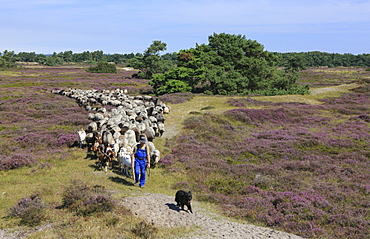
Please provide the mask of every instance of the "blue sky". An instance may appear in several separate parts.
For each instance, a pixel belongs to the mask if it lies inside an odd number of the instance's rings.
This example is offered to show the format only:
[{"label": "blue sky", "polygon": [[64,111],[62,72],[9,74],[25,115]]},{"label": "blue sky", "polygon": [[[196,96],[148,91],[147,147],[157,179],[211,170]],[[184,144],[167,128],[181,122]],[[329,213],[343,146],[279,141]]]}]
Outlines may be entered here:
[{"label": "blue sky", "polygon": [[255,40],[264,46],[266,51],[283,52],[301,52],[318,51],[332,53],[344,53],[359,54],[370,53],[370,1],[355,0],[236,0],[76,0],[0,0],[0,52],[7,50],[18,52],[57,53],[71,50],[75,53],[100,50],[106,53],[132,53],[143,52],[155,39],[167,43],[167,52],[176,52],[182,49],[189,49],[198,44],[208,43],[208,37],[214,33],[224,33],[245,35],[247,39]]}]

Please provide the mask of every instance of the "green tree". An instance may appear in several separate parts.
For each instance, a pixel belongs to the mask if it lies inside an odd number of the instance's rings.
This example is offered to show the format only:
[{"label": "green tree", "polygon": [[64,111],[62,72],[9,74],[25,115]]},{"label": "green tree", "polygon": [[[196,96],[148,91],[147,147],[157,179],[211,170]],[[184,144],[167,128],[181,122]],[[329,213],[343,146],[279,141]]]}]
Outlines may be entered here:
[{"label": "green tree", "polygon": [[84,62],[91,63],[93,62],[93,56],[91,52],[87,51],[86,51],[82,53],[82,57],[81,57]]},{"label": "green tree", "polygon": [[39,54],[36,56],[36,60],[34,60],[40,64],[40,65],[44,65],[46,63],[47,57],[47,56],[43,54]]},{"label": "green tree", "polygon": [[95,73],[117,73],[117,69],[114,64],[111,64],[107,62],[98,62],[97,66],[93,66],[89,67],[86,71],[88,72]]},{"label": "green tree", "polygon": [[294,72],[285,72],[277,69],[278,55],[270,52],[265,51],[262,45],[241,35],[232,35],[224,33],[218,34],[214,33],[209,39],[209,44],[202,44],[188,50],[181,50],[178,54],[178,67],[159,75],[154,78],[151,83],[157,94],[163,94],[164,90],[169,88],[168,82],[175,80],[179,80],[186,83],[191,88],[193,92],[200,88],[207,94],[228,95],[245,95],[254,93],[265,94],[283,93],[286,94],[299,91],[296,89],[302,89],[301,93],[308,93],[306,86],[301,86],[296,84],[297,76]]},{"label": "green tree", "polygon": [[47,57],[45,62],[44,64],[48,66],[51,66],[62,65],[64,61],[63,60],[63,53],[56,54],[58,53],[54,52],[53,55]]},{"label": "green tree", "polygon": [[0,68],[11,68],[16,67],[16,61],[19,61],[19,57],[12,51],[5,50],[3,53],[0,53]]},{"label": "green tree", "polygon": [[141,72],[137,76],[146,79],[151,79],[153,75],[159,73],[163,73],[167,71],[173,67],[173,64],[171,60],[166,60],[160,56],[160,52],[167,50],[167,44],[163,42],[159,41],[153,41],[153,43],[145,50],[143,55],[137,55],[134,59],[130,61],[130,66],[140,70]]},{"label": "green tree", "polygon": [[98,50],[100,51],[95,51],[91,53],[92,55],[92,60],[96,62],[102,62],[107,61],[107,56],[102,52],[104,51]]},{"label": "green tree", "polygon": [[73,52],[71,51],[67,51],[63,52],[62,56],[65,62],[72,62],[73,60]]},{"label": "green tree", "polygon": [[18,57],[20,61],[25,62],[36,62],[36,60],[37,56],[35,52],[29,52],[31,53],[25,52],[21,52],[17,54]]},{"label": "green tree", "polygon": [[303,56],[304,55],[296,53],[298,54],[291,55],[288,57],[286,59],[284,66],[287,68],[283,69],[287,72],[296,72],[307,69],[306,68],[305,66],[306,64]]},{"label": "green tree", "polygon": [[180,80],[168,80],[170,81],[166,81],[166,84],[156,89],[159,95],[163,94],[167,94],[181,92],[190,92],[192,89],[187,83]]}]

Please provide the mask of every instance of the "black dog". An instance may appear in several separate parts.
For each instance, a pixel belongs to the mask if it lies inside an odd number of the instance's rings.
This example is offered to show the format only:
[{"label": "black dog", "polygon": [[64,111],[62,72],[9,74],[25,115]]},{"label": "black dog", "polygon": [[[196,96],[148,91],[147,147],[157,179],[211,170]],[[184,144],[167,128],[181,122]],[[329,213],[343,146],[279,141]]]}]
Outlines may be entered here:
[{"label": "black dog", "polygon": [[188,192],[182,191],[184,190],[180,190],[178,191],[177,191],[175,196],[175,200],[177,203],[177,205],[179,208],[180,206],[183,211],[184,209],[184,205],[186,205],[188,210],[193,214],[190,202],[192,199],[192,195],[190,191]]}]

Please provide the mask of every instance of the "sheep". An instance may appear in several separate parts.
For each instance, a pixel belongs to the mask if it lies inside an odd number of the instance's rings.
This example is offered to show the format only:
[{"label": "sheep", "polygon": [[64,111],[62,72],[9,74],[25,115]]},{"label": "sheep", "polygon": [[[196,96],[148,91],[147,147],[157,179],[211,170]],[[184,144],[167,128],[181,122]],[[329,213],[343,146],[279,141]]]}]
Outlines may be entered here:
[{"label": "sheep", "polygon": [[150,153],[150,157],[151,161],[150,163],[152,168],[155,168],[158,163],[160,159],[160,151],[156,149],[154,143],[149,141],[148,143],[147,141],[147,145],[149,149]]},{"label": "sheep", "polygon": [[77,131],[78,137],[79,146],[81,149],[86,142],[85,139],[86,141],[86,134],[85,130],[82,129]]},{"label": "sheep", "polygon": [[98,126],[96,122],[91,122],[88,126],[88,132],[96,132],[98,130]]},{"label": "sheep", "polygon": [[152,127],[148,127],[146,128],[141,132],[144,134],[145,134],[148,140],[149,141],[153,141],[156,135],[154,129]]},{"label": "sheep", "polygon": [[128,145],[128,141],[125,135],[121,135],[116,141],[118,143],[119,147],[120,148],[125,147],[125,149]]},{"label": "sheep", "polygon": [[[151,144],[155,137],[159,137],[163,135],[164,131],[164,114],[169,114],[171,107],[166,105],[156,97],[148,96],[131,96],[127,95],[127,90],[122,90],[118,89],[97,91],[98,90],[82,90],[69,88],[68,90],[53,90],[52,93],[63,95],[75,99],[77,103],[88,111],[88,119],[92,121],[88,126],[86,131],[82,130],[78,131],[79,135],[79,144],[81,149],[87,140],[93,145],[93,149],[98,157],[103,158],[102,154],[106,156],[104,148],[116,146],[115,153],[117,153],[119,148],[131,146],[132,147],[137,144],[138,140],[140,134],[144,134]],[[151,152],[154,168],[159,160],[160,152],[154,148]],[[98,133],[101,137],[98,142],[97,135]],[[109,110],[103,105],[110,105]],[[91,133],[95,134],[92,137]]]},{"label": "sheep", "polygon": [[164,124],[163,122],[159,122],[157,123],[159,135],[161,137],[165,131]]},{"label": "sheep", "polygon": [[87,133],[85,139],[86,145],[87,143],[88,151],[90,151],[95,142],[96,137],[95,137],[94,133]]},{"label": "sheep", "polygon": [[121,135],[120,131],[114,131],[113,136],[114,140],[116,140],[117,141]]},{"label": "sheep", "polygon": [[136,138],[136,134],[134,130],[130,129],[126,131],[125,136],[128,141],[128,146],[134,147],[132,146],[136,145],[137,141]]},{"label": "sheep", "polygon": [[126,176],[131,177],[131,175],[130,170],[132,169],[131,164],[131,160],[132,148],[129,146],[125,147],[122,147],[119,152],[117,158],[120,166],[121,172],[122,174],[122,172],[126,174]]},{"label": "sheep", "polygon": [[171,109],[170,106],[167,106],[163,104],[164,105],[163,108],[163,113],[165,114],[169,114]]},{"label": "sheep", "polygon": [[116,152],[115,152],[113,147],[109,145],[106,148],[105,155],[109,158],[107,159],[108,161],[106,164],[106,166],[110,166],[108,167],[113,168],[113,160],[116,156]]},{"label": "sheep", "polygon": [[106,146],[110,145],[115,143],[112,133],[108,131],[105,131],[103,134],[103,144]]},{"label": "sheep", "polygon": [[155,168],[158,163],[160,160],[160,151],[156,149],[150,152],[151,158],[151,167],[154,168]]}]

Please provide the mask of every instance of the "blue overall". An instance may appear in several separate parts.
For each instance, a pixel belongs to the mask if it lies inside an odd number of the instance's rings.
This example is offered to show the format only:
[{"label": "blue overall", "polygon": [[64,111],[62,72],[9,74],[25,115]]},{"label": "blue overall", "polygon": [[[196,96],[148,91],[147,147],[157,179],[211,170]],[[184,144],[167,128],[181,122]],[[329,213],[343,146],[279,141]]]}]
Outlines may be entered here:
[{"label": "blue overall", "polygon": [[138,147],[136,152],[135,155],[134,169],[135,173],[135,183],[140,182],[140,187],[143,187],[146,181],[146,169],[147,157],[147,153],[146,148],[142,149]]}]

